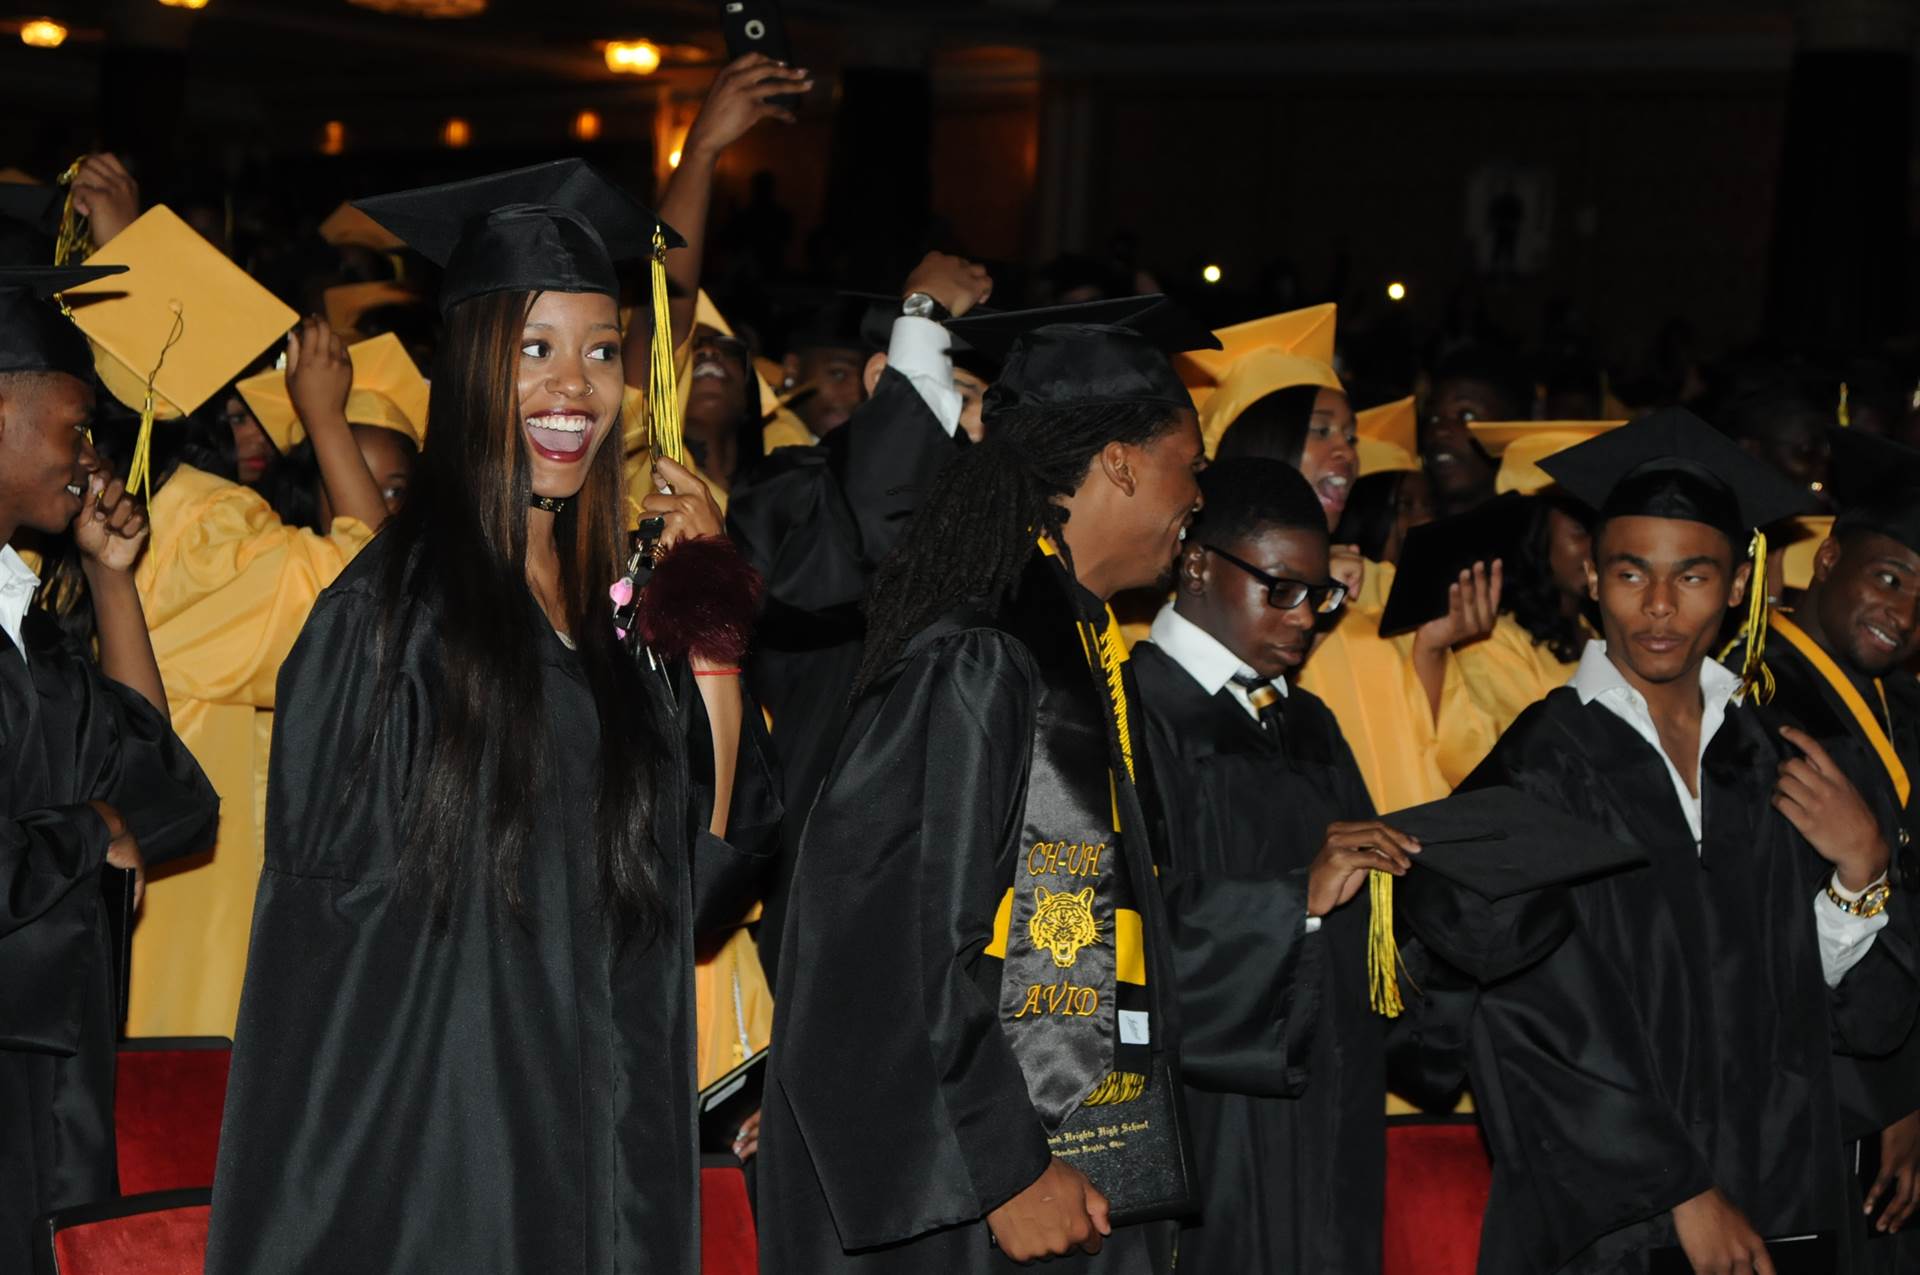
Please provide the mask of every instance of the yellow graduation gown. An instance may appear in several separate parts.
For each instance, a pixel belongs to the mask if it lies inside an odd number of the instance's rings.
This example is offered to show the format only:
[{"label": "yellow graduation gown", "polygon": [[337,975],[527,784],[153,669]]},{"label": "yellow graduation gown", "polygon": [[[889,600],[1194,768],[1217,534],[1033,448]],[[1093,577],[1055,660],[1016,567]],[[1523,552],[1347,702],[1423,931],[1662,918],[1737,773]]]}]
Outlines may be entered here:
[{"label": "yellow graduation gown", "polygon": [[1529,633],[1510,615],[1502,613],[1490,638],[1454,652],[1470,695],[1491,720],[1497,733],[1502,733],[1529,706],[1570,681],[1579,664],[1560,661],[1547,646],[1536,644]]},{"label": "yellow graduation gown", "polygon": [[709,955],[704,951],[695,966],[697,1078],[703,1089],[769,1044],[774,1001],[751,934],[744,926],[731,931],[725,942]]},{"label": "yellow graduation gown", "polygon": [[1385,639],[1378,628],[1393,576],[1392,565],[1368,561],[1362,590],[1348,603],[1338,623],[1319,643],[1299,674],[1298,684],[1321,699],[1336,717],[1378,810],[1384,813],[1445,797],[1488,752],[1497,738],[1490,718],[1471,698],[1457,658],[1448,658],[1437,720],[1411,661],[1412,634]]},{"label": "yellow graduation gown", "polygon": [[358,519],[338,518],[327,536],[282,524],[264,499],[248,488],[183,465],[154,497],[150,509],[151,541],[134,575],[177,733],[204,769],[221,799],[219,830],[215,850],[172,866],[149,882],[134,940],[129,1035],[232,1035],[244,969],[255,893],[261,869],[268,748],[277,673],[320,591],[339,574],[372,534]]}]

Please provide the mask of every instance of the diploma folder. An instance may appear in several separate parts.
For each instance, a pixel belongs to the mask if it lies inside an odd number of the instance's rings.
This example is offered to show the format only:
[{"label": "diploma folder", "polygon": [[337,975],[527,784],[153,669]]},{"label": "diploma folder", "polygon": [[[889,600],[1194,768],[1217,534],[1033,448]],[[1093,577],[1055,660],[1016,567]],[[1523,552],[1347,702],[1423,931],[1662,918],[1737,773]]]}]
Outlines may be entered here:
[{"label": "diploma folder", "polygon": [[763,1048],[700,1092],[698,1124],[701,1153],[731,1153],[741,1125],[762,1106],[768,1051]]},{"label": "diploma folder", "polygon": [[1128,1102],[1077,1108],[1048,1139],[1050,1151],[1082,1172],[1109,1200],[1111,1224],[1120,1226],[1186,1215],[1194,1211],[1196,1172],[1179,1080],[1165,1055],[1155,1054],[1149,1083],[1139,1096]]}]

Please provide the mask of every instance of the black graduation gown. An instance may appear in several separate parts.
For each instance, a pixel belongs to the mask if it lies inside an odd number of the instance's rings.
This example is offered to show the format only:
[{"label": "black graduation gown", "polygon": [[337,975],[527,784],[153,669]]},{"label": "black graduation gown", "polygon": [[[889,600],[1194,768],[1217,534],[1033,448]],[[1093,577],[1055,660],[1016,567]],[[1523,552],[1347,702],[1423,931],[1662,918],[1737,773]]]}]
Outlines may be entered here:
[{"label": "black graduation gown", "polygon": [[1131,660],[1149,722],[1168,829],[1161,882],[1169,916],[1181,999],[1182,1058],[1201,1186],[1201,1215],[1181,1231],[1180,1269],[1207,1272],[1308,1272],[1343,1275],[1379,1272],[1384,1181],[1384,1021],[1370,1010],[1366,985],[1367,896],[1327,916],[1318,935],[1304,933],[1307,872],[1331,821],[1372,818],[1373,804],[1332,714],[1312,694],[1294,688],[1283,701],[1283,737],[1270,736],[1226,691],[1209,697],[1185,670],[1150,641],[1134,646]]},{"label": "black graduation gown", "polygon": [[[1776,692],[1767,707],[1771,715],[1796,725],[1819,740],[1866,798],[1878,807],[1890,845],[1898,846],[1902,829],[1920,830],[1920,789],[1910,795],[1904,811],[1885,767],[1826,678],[1791,643],[1776,635],[1766,644],[1766,663],[1775,676]],[[1920,1030],[1914,1031],[1896,1053],[1883,1058],[1836,1057],[1835,1074],[1840,1099],[1843,1135],[1848,1139],[1877,1138],[1881,1129],[1920,1107]],[[1910,777],[1920,785],[1920,682],[1897,670],[1883,679],[1893,726],[1890,738]],[[1911,1224],[1896,1237],[1876,1237],[1868,1248],[1880,1272],[1920,1271],[1920,1229]],[[1908,890],[1920,884],[1920,848],[1911,844],[1896,853],[1895,887]],[[1867,705],[1878,714],[1880,704],[1870,684],[1855,683]]]},{"label": "black graduation gown", "polygon": [[733,487],[728,506],[728,533],[765,580],[765,601],[747,666],[750,689],[772,717],[772,741],[781,764],[788,815],[779,867],[771,885],[759,942],[769,979],[776,978],[786,882],[806,813],[837,744],[863,649],[865,596],[874,568],[895,547],[924,494],[960,444],[946,432],[907,377],[887,367],[870,397],[845,424],[814,446],[779,448]]},{"label": "black graduation gown", "polygon": [[[998,906],[1019,861],[1042,672],[1026,643],[981,617],[954,617],[929,626],[858,703],[809,819],[794,879],[780,976],[758,1164],[761,1271],[767,1275],[964,1275],[1012,1269],[991,1242],[984,1216],[1037,1179],[1050,1162],[1046,1131],[1031,1102],[1026,1077],[1000,1022],[1001,961],[986,955]],[[1144,1274],[1168,1270],[1167,1225],[1118,1227],[1098,1255],[1055,1259],[1048,1271]],[[1155,1051],[1179,1032],[1172,1007],[1154,996]],[[1170,985],[1161,944],[1148,942],[1149,992]],[[1063,583],[1053,605],[1078,652]],[[1161,922],[1150,890],[1138,902],[1152,935]],[[1023,590],[1054,574],[1041,562],[1029,570]],[[1121,783],[1120,807],[1127,821],[1132,785]]]},{"label": "black graduation gown", "polygon": [[[1200,1171],[1200,1215],[1181,1232],[1181,1268],[1197,1271],[1324,1271],[1329,1275],[1378,1274],[1385,1155],[1383,1021],[1367,1004],[1367,896],[1331,914],[1317,935],[1306,934],[1307,871],[1332,821],[1371,818],[1374,805],[1331,712],[1307,691],[1293,690],[1284,698],[1283,738],[1274,739],[1225,691],[1211,696],[1155,644],[1144,640],[1132,651],[1169,826],[1162,881],[1178,966],[1187,1104]],[[1201,1028],[1209,1022],[1255,1023],[1279,1048],[1255,1035],[1211,1041]],[[1280,978],[1264,986],[1246,971],[1279,965]],[[1262,1004],[1224,1010],[1219,1001],[1258,996]],[[1277,1054],[1285,1066],[1237,1066]]]},{"label": "black graduation gown", "polygon": [[[1768,803],[1783,745],[1759,713],[1732,707],[1703,759],[1704,847],[1697,851],[1661,756],[1623,720],[1563,687],[1526,711],[1462,788],[1508,783],[1648,853],[1648,866],[1500,905],[1488,905],[1424,872],[1407,877],[1407,918],[1430,947],[1482,978],[1469,1044],[1473,1088],[1495,1160],[1479,1268],[1488,1275],[1520,1271],[1645,1272],[1649,1248],[1674,1243],[1670,1208],[1715,1185],[1768,1237],[1834,1230],[1847,1237],[1842,1271],[1858,1270],[1858,1199],[1843,1153],[1830,1059],[1835,1050],[1880,1055],[1898,1046],[1913,1022],[1917,993],[1911,916],[1897,897],[1893,920],[1836,990],[1824,985],[1812,907],[1831,870]],[[1549,910],[1565,924],[1536,923]]]},{"label": "black graduation gown", "polygon": [[[440,638],[429,619],[412,625],[394,700],[373,704],[383,543],[376,541],[319,600],[279,679],[266,844],[214,1188],[208,1275],[272,1272],[694,1272],[699,1266],[691,941],[709,868],[738,872],[737,853],[702,830],[710,805],[688,786],[689,745],[677,740],[655,803],[655,834],[667,848],[664,929],[650,942],[614,940],[599,909],[591,820],[599,732],[593,698],[575,655],[542,625],[541,719],[524,725],[548,733],[546,774],[528,776],[539,829],[524,868],[524,915],[508,922],[491,904],[484,872],[467,873],[457,885],[447,932],[433,933],[423,902],[396,883],[412,751],[430,732]],[[769,783],[758,756],[743,756],[734,828],[773,818],[751,794]],[[383,714],[383,741],[368,754],[359,747],[374,713]],[[681,713],[699,718],[697,693],[681,681]]]},{"label": "black graduation gown", "polygon": [[109,842],[105,823],[86,804],[97,799],[118,808],[150,866],[202,850],[213,841],[219,804],[213,789],[163,716],[132,691],[102,676],[84,654],[66,645],[43,615],[30,611],[22,630],[29,661],[0,633],[0,773],[6,805],[0,832],[0,1065],[0,1270],[31,1269],[30,1228],[35,1217],[50,1210],[109,1198],[117,1193],[112,1101],[117,1027],[112,955],[99,881]]}]

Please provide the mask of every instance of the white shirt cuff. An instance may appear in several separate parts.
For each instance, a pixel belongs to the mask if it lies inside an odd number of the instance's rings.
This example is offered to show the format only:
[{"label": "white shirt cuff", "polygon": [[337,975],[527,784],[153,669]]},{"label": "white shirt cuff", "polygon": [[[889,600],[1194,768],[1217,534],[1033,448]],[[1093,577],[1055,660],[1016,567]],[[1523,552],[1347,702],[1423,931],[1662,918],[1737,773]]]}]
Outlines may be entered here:
[{"label": "white shirt cuff", "polygon": [[1305,919],[1305,927],[1304,932],[1307,934],[1315,934],[1319,932],[1322,927],[1323,918],[1315,916],[1307,916]]},{"label": "white shirt cuff", "polygon": [[[1830,900],[1823,888],[1814,898],[1817,931],[1824,978],[1829,987],[1837,987],[1851,969],[1867,955],[1878,932],[1888,924],[1890,917],[1885,911],[1874,917],[1859,917],[1844,911]],[[1832,882],[1834,891],[1850,901],[1856,900],[1867,891],[1848,891],[1836,878]],[[1871,889],[1886,880],[1883,875],[1866,889]]]},{"label": "white shirt cuff", "polygon": [[944,326],[927,319],[904,315],[895,319],[890,336],[887,364],[907,379],[950,437],[957,432],[963,403],[962,397],[953,384],[950,335]]}]

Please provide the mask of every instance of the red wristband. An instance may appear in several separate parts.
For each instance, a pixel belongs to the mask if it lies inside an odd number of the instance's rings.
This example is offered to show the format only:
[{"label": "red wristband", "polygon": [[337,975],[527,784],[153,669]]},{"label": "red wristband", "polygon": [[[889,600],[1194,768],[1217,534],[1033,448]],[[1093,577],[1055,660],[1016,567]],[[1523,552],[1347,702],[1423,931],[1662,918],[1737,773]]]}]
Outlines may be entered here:
[{"label": "red wristband", "polygon": [[719,669],[703,670],[696,669],[693,674],[697,677],[710,677],[737,676],[741,674],[742,670],[736,667]]}]

